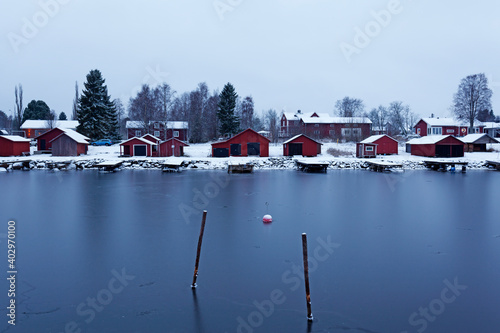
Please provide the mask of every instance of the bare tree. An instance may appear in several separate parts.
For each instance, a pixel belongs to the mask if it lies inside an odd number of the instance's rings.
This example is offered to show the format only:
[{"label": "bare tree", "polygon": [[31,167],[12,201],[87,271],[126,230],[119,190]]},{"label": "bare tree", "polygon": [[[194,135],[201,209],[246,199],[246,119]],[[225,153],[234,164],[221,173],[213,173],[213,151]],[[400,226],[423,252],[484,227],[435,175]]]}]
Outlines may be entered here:
[{"label": "bare tree", "polygon": [[128,109],[128,113],[131,120],[140,121],[146,133],[150,133],[152,129],[152,121],[158,121],[163,120],[160,116],[159,104],[157,102],[154,91],[146,84],[144,84],[141,89],[134,98],[130,98]]},{"label": "bare tree", "polygon": [[15,86],[15,98],[16,110],[15,108],[14,126],[15,130],[19,130],[21,125],[22,125],[23,113],[23,89],[21,84],[17,85],[19,86]]},{"label": "bare tree", "polygon": [[121,100],[122,99],[116,98],[118,99],[114,99],[113,103],[115,107],[117,116],[117,119],[119,127],[119,131],[120,135],[122,138],[127,136],[126,129],[126,124],[125,109]]},{"label": "bare tree", "polygon": [[55,111],[56,110],[51,109],[47,116],[46,122],[47,124],[49,129],[53,129],[54,128],[57,126],[57,115]]},{"label": "bare tree", "polygon": [[491,109],[491,103],[492,91],[488,87],[488,81],[484,73],[470,75],[460,81],[457,93],[454,94],[452,109],[452,111],[458,119],[469,122],[470,132],[471,134],[474,126],[474,121],[477,119],[479,111]]},{"label": "bare tree", "polygon": [[252,123],[254,112],[254,104],[252,96],[248,96],[243,99],[243,100],[241,104],[241,127],[242,129],[246,129],[252,127]]},{"label": "bare tree", "polygon": [[276,142],[278,137],[279,132],[279,128],[278,124],[279,120],[277,112],[273,109],[269,109],[265,114],[266,124],[267,122],[267,128],[270,133],[272,142]]},{"label": "bare tree", "polygon": [[407,105],[403,105],[403,102],[399,101],[394,101],[389,105],[388,112],[388,117],[391,123],[398,131],[401,135],[406,135],[410,132],[413,125],[417,117],[413,112],[412,114],[410,107]]},{"label": "bare tree", "polygon": [[71,120],[78,120],[78,114],[79,96],[79,90],[78,83],[79,82],[75,81],[75,97],[73,101],[72,114],[71,118],[73,119]]},{"label": "bare tree", "polygon": [[351,98],[346,96],[341,100],[337,100],[335,104],[336,113],[341,117],[353,117],[361,115],[364,113],[364,105],[362,99]]}]

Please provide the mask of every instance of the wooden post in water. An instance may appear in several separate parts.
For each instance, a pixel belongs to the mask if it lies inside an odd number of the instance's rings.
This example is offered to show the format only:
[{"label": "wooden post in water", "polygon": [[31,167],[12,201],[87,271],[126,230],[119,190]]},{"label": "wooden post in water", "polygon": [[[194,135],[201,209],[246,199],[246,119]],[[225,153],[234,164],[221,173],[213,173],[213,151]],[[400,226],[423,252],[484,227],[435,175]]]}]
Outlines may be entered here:
[{"label": "wooden post in water", "polygon": [[307,311],[307,317],[308,321],[312,321],[313,317],[311,307],[310,293],[309,282],[308,261],[307,248],[307,237],[306,233],[302,233],[303,256],[304,272],[305,289],[306,293]]},{"label": "wooden post in water", "polygon": [[202,241],[203,237],[205,224],[206,220],[207,211],[205,210],[204,209],[203,214],[201,228],[198,243],[196,260],[195,264],[195,268],[193,277],[193,281],[191,286],[194,290],[197,287],[196,283],[198,272],[199,261],[201,250]]}]

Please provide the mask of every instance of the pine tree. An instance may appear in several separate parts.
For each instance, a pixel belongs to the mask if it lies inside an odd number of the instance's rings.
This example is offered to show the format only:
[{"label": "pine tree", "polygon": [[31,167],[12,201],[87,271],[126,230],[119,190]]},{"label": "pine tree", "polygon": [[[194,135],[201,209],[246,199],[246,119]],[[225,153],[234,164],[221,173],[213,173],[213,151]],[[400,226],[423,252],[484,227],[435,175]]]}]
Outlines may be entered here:
[{"label": "pine tree", "polygon": [[227,83],[224,87],[220,95],[220,100],[218,104],[218,109],[217,114],[220,124],[220,133],[224,135],[229,134],[231,135],[236,133],[239,131],[240,121],[237,115],[235,114],[236,102],[238,96],[234,88],[231,83]]},{"label": "pine tree", "polygon": [[99,70],[91,70],[89,74],[86,76],[87,82],[84,83],[85,88],[79,101],[78,110],[78,118],[79,124],[76,130],[94,140],[98,140],[104,138],[115,139],[119,139],[119,128],[117,118],[116,109],[108,93],[107,87],[103,78]]}]

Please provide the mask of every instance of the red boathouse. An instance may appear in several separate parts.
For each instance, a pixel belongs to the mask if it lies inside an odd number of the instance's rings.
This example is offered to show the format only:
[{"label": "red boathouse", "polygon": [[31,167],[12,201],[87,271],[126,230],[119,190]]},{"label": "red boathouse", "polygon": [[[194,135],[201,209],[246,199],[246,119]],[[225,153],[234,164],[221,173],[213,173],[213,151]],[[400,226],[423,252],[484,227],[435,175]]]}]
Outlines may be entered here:
[{"label": "red boathouse", "polygon": [[159,147],[160,155],[161,157],[165,157],[174,156],[178,157],[180,156],[184,156],[184,147],[189,146],[189,145],[182,141],[175,138],[171,138],[161,143],[160,144],[160,149]]},{"label": "red boathouse", "polygon": [[249,128],[227,140],[219,142],[212,143],[212,156],[215,157],[244,156],[252,156],[269,157],[269,139]]},{"label": "red boathouse", "polygon": [[155,143],[150,141],[143,138],[134,137],[125,141],[120,144],[120,156],[142,156],[147,157],[158,156],[158,151],[157,153],[158,145]]},{"label": "red boathouse", "polygon": [[[385,135],[373,135],[362,141],[357,144],[356,157],[370,157],[376,155],[385,155],[398,154],[398,141],[389,136],[384,134]],[[371,150],[367,147],[373,147],[373,145],[376,145],[376,149]]]},{"label": "red boathouse", "polygon": [[407,151],[410,150],[411,155],[431,157],[464,157],[464,143],[460,140],[450,135],[432,135],[410,140],[407,143]]},{"label": "red boathouse", "polygon": [[18,156],[25,155],[30,153],[30,140],[16,135],[0,135],[0,156]]},{"label": "red boathouse", "polygon": [[311,157],[316,156],[321,153],[321,146],[322,144],[314,140],[303,134],[299,134],[284,142],[283,145],[283,156],[290,156],[299,155]]}]

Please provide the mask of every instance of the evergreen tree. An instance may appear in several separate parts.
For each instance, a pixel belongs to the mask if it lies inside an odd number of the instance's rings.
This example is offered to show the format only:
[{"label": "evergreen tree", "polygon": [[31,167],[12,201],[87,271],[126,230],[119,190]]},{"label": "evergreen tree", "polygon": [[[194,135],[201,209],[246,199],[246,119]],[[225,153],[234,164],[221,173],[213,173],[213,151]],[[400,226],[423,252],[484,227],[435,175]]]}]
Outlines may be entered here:
[{"label": "evergreen tree", "polygon": [[239,130],[240,122],[238,116],[235,114],[236,102],[238,96],[234,88],[231,83],[227,83],[224,87],[220,95],[220,99],[218,104],[218,108],[217,115],[219,120],[220,126],[220,133],[224,135],[229,134],[231,135],[237,133]]},{"label": "evergreen tree", "polygon": [[67,120],[67,117],[65,113],[63,112],[61,112],[58,119],[61,120]]},{"label": "evergreen tree", "polygon": [[45,102],[41,100],[36,101],[32,100],[28,105],[24,111],[21,124],[25,122],[27,120],[47,120],[50,118],[50,114],[51,110]]},{"label": "evergreen tree", "polygon": [[116,109],[108,93],[107,87],[103,78],[99,70],[91,70],[86,77],[87,80],[84,84],[85,88],[79,101],[78,108],[78,118],[79,124],[76,130],[94,140],[98,140],[104,138],[119,140],[119,130]]}]

